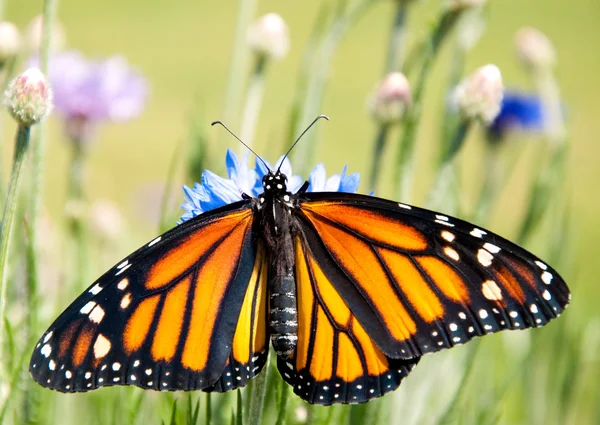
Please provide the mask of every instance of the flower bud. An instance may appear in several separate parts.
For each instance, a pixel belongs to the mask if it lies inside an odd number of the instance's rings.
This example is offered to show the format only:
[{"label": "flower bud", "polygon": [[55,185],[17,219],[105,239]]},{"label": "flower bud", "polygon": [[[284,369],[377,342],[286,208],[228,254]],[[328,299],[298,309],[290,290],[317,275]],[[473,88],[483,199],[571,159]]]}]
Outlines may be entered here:
[{"label": "flower bud", "polygon": [[[39,52],[41,48],[43,33],[43,17],[39,14],[30,21],[25,32],[25,40],[27,48],[32,52]],[[66,43],[66,36],[64,28],[61,23],[56,23],[52,29],[51,40],[51,51],[56,52],[62,50]]]},{"label": "flower bud", "polygon": [[518,55],[521,61],[528,67],[533,69],[550,68],[554,66],[556,61],[556,55],[554,47],[548,37],[540,31],[534,28],[529,27],[525,27],[516,32],[515,42]]},{"label": "flower bud", "polygon": [[486,3],[488,0],[446,0],[448,10],[455,11],[459,11],[470,8],[480,6]]},{"label": "flower bud", "polygon": [[4,64],[9,59],[17,55],[19,52],[21,45],[21,37],[18,28],[11,22],[3,21],[5,22],[0,22],[0,66]]},{"label": "flower bud", "polygon": [[253,24],[249,27],[247,38],[249,46],[256,54],[275,59],[281,59],[286,55],[289,49],[289,34],[287,25],[281,16],[275,13],[270,13],[260,18]]},{"label": "flower bud", "polygon": [[464,119],[471,120],[478,120],[487,125],[491,123],[500,112],[504,90],[501,73],[497,66],[489,64],[480,68],[470,76],[464,79],[456,88],[453,94],[453,102]]},{"label": "flower bud", "polygon": [[5,94],[4,104],[8,107],[9,111],[18,122],[22,126],[28,127],[41,121],[45,116],[49,114],[52,108],[52,90],[47,83],[45,77],[38,68],[29,68],[10,82]]},{"label": "flower bud", "polygon": [[113,202],[106,200],[98,200],[91,205],[89,211],[89,216],[91,228],[101,239],[108,241],[113,241],[117,239],[122,232],[123,224],[122,216],[119,209]]},{"label": "flower bud", "polygon": [[378,84],[370,98],[369,105],[370,112],[374,119],[383,124],[390,124],[401,121],[406,111],[412,104],[411,88],[407,79],[401,72],[391,72]]}]

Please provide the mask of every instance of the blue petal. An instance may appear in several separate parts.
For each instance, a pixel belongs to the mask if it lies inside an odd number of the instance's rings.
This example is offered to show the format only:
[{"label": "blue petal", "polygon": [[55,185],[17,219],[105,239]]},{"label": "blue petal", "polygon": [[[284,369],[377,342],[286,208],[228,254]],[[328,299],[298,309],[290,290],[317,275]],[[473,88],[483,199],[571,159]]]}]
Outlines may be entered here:
[{"label": "blue petal", "polygon": [[310,192],[315,192],[324,191],[327,177],[326,178],[326,173],[324,165],[322,163],[318,163],[310,172],[308,180],[310,184],[308,190]]},{"label": "blue petal", "polygon": [[512,130],[541,131],[544,125],[543,107],[540,98],[534,95],[512,92],[507,92],[504,97],[500,113],[488,129],[488,133],[492,136],[497,138],[501,138],[508,132]]}]

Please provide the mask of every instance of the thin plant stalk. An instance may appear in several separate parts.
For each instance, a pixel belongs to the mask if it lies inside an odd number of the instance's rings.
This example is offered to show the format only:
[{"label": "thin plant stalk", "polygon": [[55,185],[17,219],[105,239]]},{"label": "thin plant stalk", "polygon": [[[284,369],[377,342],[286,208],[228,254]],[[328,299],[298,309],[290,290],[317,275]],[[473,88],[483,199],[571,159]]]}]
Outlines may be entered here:
[{"label": "thin plant stalk", "polygon": [[288,385],[285,381],[281,380],[280,384],[281,392],[280,396],[278,409],[278,413],[275,425],[283,425],[285,421],[289,396],[290,385]]},{"label": "thin plant stalk", "polygon": [[454,159],[464,143],[472,124],[471,120],[461,120],[458,124],[451,138],[446,142],[439,161],[437,169],[438,171],[432,187],[429,192],[426,203],[428,208],[433,209],[442,209],[455,213],[457,200],[453,195],[457,193],[457,185],[458,181],[455,168]]},{"label": "thin plant stalk", "polygon": [[368,186],[371,190],[375,190],[379,177],[380,172],[382,165],[383,155],[384,149],[389,132],[390,128],[389,124],[380,124],[378,129],[377,134],[374,145],[373,159],[369,176]]},{"label": "thin plant stalk", "polygon": [[402,66],[403,51],[405,36],[405,25],[408,5],[406,0],[398,0],[396,3],[396,9],[391,30],[388,39],[388,46],[386,58],[385,73],[387,73],[401,70]]},{"label": "thin plant stalk", "polygon": [[[374,4],[376,0],[361,0],[359,4],[347,11],[342,12],[334,21],[330,29],[325,35],[318,49],[314,63],[317,65],[310,75],[300,117],[297,121],[298,126],[295,133],[299,134],[307,123],[311,122],[315,117],[321,113],[320,109],[323,99],[332,61],[335,55],[336,50],[347,31],[357,19],[363,16],[368,6]],[[305,136],[303,141],[292,153],[296,166],[303,175],[307,174],[309,165],[312,161],[315,149],[317,129],[310,132]]]},{"label": "thin plant stalk", "polygon": [[87,207],[85,202],[83,184],[85,160],[86,160],[85,147],[85,142],[81,141],[72,141],[72,157],[70,167],[68,193],[68,205],[71,209],[69,226],[71,231],[74,243],[76,263],[74,284],[75,288],[79,290],[83,288],[85,284],[88,265],[88,233],[85,220]]},{"label": "thin plant stalk", "polygon": [[420,70],[418,79],[413,96],[413,105],[407,115],[404,125],[404,129],[401,139],[397,157],[395,182],[396,184],[396,198],[401,201],[410,203],[412,196],[412,189],[414,174],[414,158],[416,138],[422,112],[422,104],[426,83],[428,80],[436,57],[444,41],[455,25],[460,15],[460,12],[447,12],[442,17],[438,25],[433,31],[424,47],[426,51],[424,60]]},{"label": "thin plant stalk", "polygon": [[[248,146],[253,147],[257,122],[259,117],[264,91],[265,72],[267,59],[264,55],[257,55],[255,61],[247,92],[242,118],[240,137]],[[244,154],[248,149],[240,144],[240,154]]]},{"label": "thin plant stalk", "polygon": [[[30,143],[31,127],[18,126],[15,142],[15,148],[12,171],[0,230],[0,334],[0,347],[4,347],[4,340],[5,320],[8,272],[8,258],[17,204],[22,177],[22,168],[27,151]],[[3,378],[6,372],[3,361],[0,361],[2,363],[1,370]]]},{"label": "thin plant stalk", "polygon": [[[37,127],[33,135],[33,151],[31,192],[28,208],[29,225],[26,229],[28,240],[26,247],[27,270],[26,299],[28,310],[26,329],[25,335],[27,343],[31,343],[37,328],[39,265],[39,257],[38,252],[39,238],[38,234],[39,226],[40,207],[44,177],[44,168],[46,123],[42,121]],[[56,16],[58,0],[44,0],[42,15],[42,33],[41,48],[39,53],[40,59],[40,70],[45,75],[49,75],[49,60],[52,37]],[[23,406],[24,423],[30,423],[35,415],[33,411],[37,404],[31,398],[31,383],[27,382],[24,387]]]},{"label": "thin plant stalk", "polygon": [[270,370],[269,364],[271,355],[270,354],[264,367],[262,372],[261,372],[252,380],[253,384],[249,396],[250,396],[248,413],[246,423],[249,425],[260,425],[262,418],[267,387],[267,381]]},{"label": "thin plant stalk", "polygon": [[[407,8],[407,1],[401,0],[396,2],[396,10],[388,39],[388,44],[385,68],[385,74],[401,69],[402,57],[403,52],[402,49],[405,36],[405,27]],[[382,165],[383,153],[389,133],[389,124],[385,123],[381,123],[378,127],[375,140],[371,170],[369,177],[369,187],[374,190],[376,187]]]},{"label": "thin plant stalk", "polygon": [[229,72],[223,119],[226,122],[237,122],[238,113],[237,108],[241,101],[240,96],[243,91],[243,85],[244,81],[243,74],[249,53],[246,42],[247,29],[252,19],[254,18],[258,1],[256,0],[240,0],[237,15],[234,39]]}]

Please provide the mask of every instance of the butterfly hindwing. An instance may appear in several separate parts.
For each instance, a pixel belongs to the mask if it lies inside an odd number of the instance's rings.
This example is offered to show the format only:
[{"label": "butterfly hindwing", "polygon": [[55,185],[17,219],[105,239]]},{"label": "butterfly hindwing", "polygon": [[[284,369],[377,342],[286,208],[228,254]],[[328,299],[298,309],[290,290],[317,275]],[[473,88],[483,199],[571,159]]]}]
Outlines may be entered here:
[{"label": "butterfly hindwing", "polygon": [[315,254],[302,236],[297,236],[295,247],[298,317],[298,341],[295,353],[289,358],[278,357],[278,368],[285,381],[292,385],[296,394],[310,403],[328,405],[334,403],[359,403],[378,397],[397,388],[402,380],[418,362],[418,358],[413,360],[390,359],[381,351],[365,331],[315,259]]},{"label": "butterfly hindwing", "polygon": [[328,193],[305,193],[298,215],[303,231],[313,250],[317,251],[316,260],[367,332],[386,355],[395,358],[411,358],[466,342],[474,337],[507,329],[520,329],[542,326],[562,312],[569,302],[568,288],[557,272],[528,252],[503,238],[463,221],[418,208],[363,195]]},{"label": "butterfly hindwing", "polygon": [[245,384],[265,363],[267,351],[266,321],[263,316],[267,301],[263,290],[265,255],[252,231],[253,214],[246,202],[239,202],[188,221],[147,244],[102,276],[56,320],[36,345],[30,364],[31,375],[43,386],[65,392],[84,391],[111,385],[136,385],[146,389],[225,391]]}]

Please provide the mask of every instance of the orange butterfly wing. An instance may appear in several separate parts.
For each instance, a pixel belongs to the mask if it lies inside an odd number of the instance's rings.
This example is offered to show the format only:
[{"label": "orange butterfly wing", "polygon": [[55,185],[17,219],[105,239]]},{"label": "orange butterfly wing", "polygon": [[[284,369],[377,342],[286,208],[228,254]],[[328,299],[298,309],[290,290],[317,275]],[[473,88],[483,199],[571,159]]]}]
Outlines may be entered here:
[{"label": "orange butterfly wing", "polygon": [[100,278],[57,319],[36,345],[30,364],[30,371],[35,380],[43,386],[65,392],[84,391],[111,385],[133,385],[155,390],[184,390],[225,391],[245,385],[264,365],[268,351],[266,321],[265,254],[252,231],[253,215],[246,202],[240,202],[193,219],[157,238],[124,260]]},{"label": "orange butterfly wing", "polygon": [[501,237],[466,222],[414,207],[363,195],[327,193],[306,193],[298,214],[306,243],[316,264],[331,283],[334,292],[341,298],[375,344],[388,357],[409,359],[467,342],[474,337],[507,329],[520,329],[542,326],[560,314],[568,304],[570,297],[568,288],[558,273],[532,254]]},{"label": "orange butterfly wing", "polygon": [[335,288],[333,283],[323,270],[306,240],[298,235],[295,249],[298,316],[298,341],[296,351],[291,358],[278,357],[278,368],[285,381],[292,385],[296,394],[310,403],[329,405],[333,403],[355,403],[364,402],[396,389],[402,380],[418,362],[418,358],[409,360],[393,359],[385,355],[369,336]]}]

